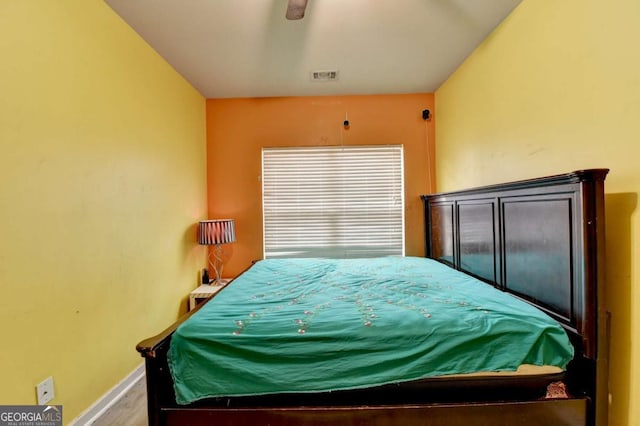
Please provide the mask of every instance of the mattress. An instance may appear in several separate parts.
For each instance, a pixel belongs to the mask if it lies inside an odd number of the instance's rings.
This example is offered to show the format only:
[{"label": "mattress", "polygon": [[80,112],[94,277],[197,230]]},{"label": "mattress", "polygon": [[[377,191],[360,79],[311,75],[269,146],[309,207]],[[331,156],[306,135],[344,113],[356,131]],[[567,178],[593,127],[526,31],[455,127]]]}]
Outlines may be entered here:
[{"label": "mattress", "polygon": [[494,372],[516,372],[522,365],[551,367],[562,371],[573,357],[573,348],[561,326],[538,309],[473,278],[430,259],[407,257],[388,257],[371,259],[271,259],[258,262],[207,303],[178,328],[172,338],[168,357],[177,403],[188,404],[205,398],[333,392],[409,383],[428,378]]}]

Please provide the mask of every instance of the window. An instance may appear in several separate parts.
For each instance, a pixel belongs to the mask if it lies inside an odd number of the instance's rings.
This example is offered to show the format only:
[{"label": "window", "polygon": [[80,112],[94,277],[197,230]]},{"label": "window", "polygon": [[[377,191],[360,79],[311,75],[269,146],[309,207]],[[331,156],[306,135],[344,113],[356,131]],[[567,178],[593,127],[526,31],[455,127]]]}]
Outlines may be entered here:
[{"label": "window", "polygon": [[291,257],[312,257],[345,258],[404,255],[404,213],[403,150],[401,145],[388,146],[285,148],[265,148],[262,153],[263,169],[263,206],[264,258]]}]

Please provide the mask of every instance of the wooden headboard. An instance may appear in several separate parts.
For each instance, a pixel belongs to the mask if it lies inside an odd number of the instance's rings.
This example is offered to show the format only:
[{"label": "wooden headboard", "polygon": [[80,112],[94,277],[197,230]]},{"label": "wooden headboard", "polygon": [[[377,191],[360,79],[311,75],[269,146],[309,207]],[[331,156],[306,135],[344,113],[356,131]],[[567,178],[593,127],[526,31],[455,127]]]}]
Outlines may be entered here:
[{"label": "wooden headboard", "polygon": [[604,214],[604,181],[609,169],[591,169],[560,175],[424,196],[426,255],[476,277],[500,289],[525,300],[546,312],[564,326],[575,347],[577,355],[595,361],[598,351],[597,331],[599,290],[603,288]]}]

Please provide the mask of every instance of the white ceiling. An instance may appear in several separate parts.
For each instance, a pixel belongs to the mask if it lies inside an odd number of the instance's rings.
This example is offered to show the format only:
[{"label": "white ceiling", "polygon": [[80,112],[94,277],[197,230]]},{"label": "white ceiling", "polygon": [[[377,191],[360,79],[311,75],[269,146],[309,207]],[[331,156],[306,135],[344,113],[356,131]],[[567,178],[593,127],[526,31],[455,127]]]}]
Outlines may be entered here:
[{"label": "white ceiling", "polygon": [[[522,0],[309,0],[305,16],[301,21],[285,20],[287,0],[105,0],[126,22],[199,91],[207,98],[412,93],[434,92],[488,34],[519,4]],[[339,70],[339,80],[334,82],[311,82],[311,70]]]}]

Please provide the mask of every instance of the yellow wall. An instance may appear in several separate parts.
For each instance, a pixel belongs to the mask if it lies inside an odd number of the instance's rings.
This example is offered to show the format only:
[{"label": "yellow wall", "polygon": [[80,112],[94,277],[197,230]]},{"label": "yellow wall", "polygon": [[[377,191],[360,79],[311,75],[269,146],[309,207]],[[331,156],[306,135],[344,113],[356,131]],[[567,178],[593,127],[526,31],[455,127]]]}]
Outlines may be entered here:
[{"label": "yellow wall", "polygon": [[70,421],[141,363],[134,344],[168,326],[185,307],[185,297],[197,283],[197,272],[205,263],[205,251],[196,245],[194,224],[206,215],[206,151],[205,100],[100,0],[30,1],[0,1],[0,336],[0,404],[35,404],[35,385],[49,375],[54,376],[56,397],[52,403],[63,404],[65,421]]},{"label": "yellow wall", "polygon": [[[400,144],[404,146],[405,198],[405,251],[407,255],[424,255],[423,210],[420,195],[430,192],[433,184],[433,168],[429,166],[433,147],[433,121],[424,122],[421,115],[424,108],[433,111],[433,94],[345,96],[227,99],[207,99],[208,153],[210,166],[208,170],[209,212],[211,218],[235,218],[237,242],[224,247],[229,260],[225,264],[225,276],[234,276],[248,267],[252,260],[263,258],[262,243],[261,148],[266,147],[299,146]],[[350,122],[349,130],[342,128],[346,113]]]},{"label": "yellow wall", "polygon": [[606,304],[613,314],[612,329],[610,388],[612,400],[609,417],[611,426],[640,425],[640,347],[640,292],[638,280],[640,261],[638,256],[640,217],[636,211],[640,177],[640,48],[640,3],[636,0],[615,0],[604,2],[597,0],[525,0],[476,50],[436,93],[437,118],[436,157],[438,191],[566,172],[581,168],[607,167],[612,170],[606,182],[607,281],[606,286]]}]

